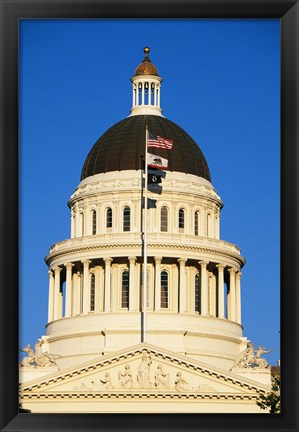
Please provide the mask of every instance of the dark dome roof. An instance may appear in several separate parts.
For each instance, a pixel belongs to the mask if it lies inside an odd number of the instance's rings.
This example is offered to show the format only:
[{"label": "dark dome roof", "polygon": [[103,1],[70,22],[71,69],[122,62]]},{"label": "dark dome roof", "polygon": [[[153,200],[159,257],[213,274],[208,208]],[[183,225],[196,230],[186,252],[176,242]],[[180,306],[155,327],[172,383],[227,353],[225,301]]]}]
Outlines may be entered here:
[{"label": "dark dome roof", "polygon": [[117,123],[105,132],[98,140],[92,148],[87,157],[84,164],[81,175],[81,180],[94,175],[112,171],[135,170],[139,170],[141,166],[141,155],[145,156],[145,137],[146,125],[148,125],[148,130],[163,137],[168,138],[173,140],[173,146],[172,150],[166,150],[155,148],[148,149],[152,153],[162,157],[168,159],[168,171],[173,171],[193,174],[211,181],[208,165],[203,154],[195,142],[183,129],[173,122],[161,116],[149,115],[135,115],[127,118]]}]

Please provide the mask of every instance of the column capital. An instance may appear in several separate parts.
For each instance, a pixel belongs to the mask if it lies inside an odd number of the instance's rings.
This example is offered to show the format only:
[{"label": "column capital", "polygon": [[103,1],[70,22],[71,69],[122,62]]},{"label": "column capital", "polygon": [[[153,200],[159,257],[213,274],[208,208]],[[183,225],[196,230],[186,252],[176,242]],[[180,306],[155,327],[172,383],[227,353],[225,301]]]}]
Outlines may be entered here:
[{"label": "column capital", "polygon": [[82,260],[81,262],[85,268],[86,267],[90,265],[89,264],[93,261],[86,259],[88,260]]},{"label": "column capital", "polygon": [[51,269],[48,270],[48,275],[54,277],[53,270]]},{"label": "column capital", "polygon": [[215,266],[219,269],[218,270],[222,271],[221,270],[223,271],[226,266],[224,264],[220,263]]},{"label": "column capital", "polygon": [[154,257],[155,264],[157,265],[161,264],[162,260],[162,257],[156,257],[158,256]]},{"label": "column capital", "polygon": [[237,271],[237,269],[232,267],[233,268],[229,268],[228,271],[230,274],[235,274]]},{"label": "column capital", "polygon": [[201,260],[203,261],[198,261],[198,262],[201,267],[202,268],[206,268],[209,262],[207,261]]},{"label": "column capital", "polygon": [[136,256],[129,256],[128,259],[130,264],[134,264],[135,263],[137,259]]},{"label": "column capital", "polygon": [[104,258],[103,259],[106,265],[110,265],[113,260],[112,258],[108,257]]},{"label": "column capital", "polygon": [[68,269],[70,269],[75,265],[73,263],[69,262],[65,263],[64,262],[64,266]]},{"label": "column capital", "polygon": [[241,271],[237,271],[236,273],[236,277],[240,279],[241,279],[242,274]]},{"label": "column capital", "polygon": [[184,266],[187,260],[187,258],[180,258],[176,260],[179,262],[180,266]]},{"label": "column capital", "polygon": [[54,272],[57,273],[59,272],[59,274],[62,270],[62,268],[57,266],[53,268]]}]

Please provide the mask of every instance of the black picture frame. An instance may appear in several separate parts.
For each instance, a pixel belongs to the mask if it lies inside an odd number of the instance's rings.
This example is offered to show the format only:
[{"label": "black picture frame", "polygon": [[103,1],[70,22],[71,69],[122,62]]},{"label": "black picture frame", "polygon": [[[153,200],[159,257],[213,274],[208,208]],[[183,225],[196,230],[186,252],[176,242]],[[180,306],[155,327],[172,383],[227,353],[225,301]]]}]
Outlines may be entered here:
[{"label": "black picture frame", "polygon": [[[1,281],[0,314],[1,330],[0,423],[1,431],[63,431],[67,430],[78,431],[98,430],[103,431],[195,431],[235,431],[298,431],[298,347],[298,262],[299,154],[299,102],[299,3],[293,0],[205,0],[153,1],[51,0],[0,0],[1,10],[1,96],[0,201],[0,273]],[[82,414],[32,414],[18,413],[18,201],[18,24],[20,19],[34,18],[106,18],[280,18],[281,22],[281,315],[282,321],[281,332],[282,352],[281,359],[282,393],[282,413],[278,415],[252,414]]]}]

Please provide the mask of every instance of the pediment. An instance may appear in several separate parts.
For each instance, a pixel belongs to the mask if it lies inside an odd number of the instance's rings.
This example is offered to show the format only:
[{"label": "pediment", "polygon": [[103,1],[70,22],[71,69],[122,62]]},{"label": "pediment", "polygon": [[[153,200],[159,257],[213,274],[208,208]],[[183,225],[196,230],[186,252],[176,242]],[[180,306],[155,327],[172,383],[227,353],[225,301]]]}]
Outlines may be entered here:
[{"label": "pediment", "polygon": [[70,396],[89,394],[106,394],[167,394],[172,395],[176,394],[209,395],[249,395],[258,391],[265,391],[269,390],[267,386],[249,380],[227,371],[207,365],[185,356],[174,353],[146,343],[141,344],[109,355],[102,356],[97,359],[47,376],[24,384],[20,387],[22,395],[55,394]]}]

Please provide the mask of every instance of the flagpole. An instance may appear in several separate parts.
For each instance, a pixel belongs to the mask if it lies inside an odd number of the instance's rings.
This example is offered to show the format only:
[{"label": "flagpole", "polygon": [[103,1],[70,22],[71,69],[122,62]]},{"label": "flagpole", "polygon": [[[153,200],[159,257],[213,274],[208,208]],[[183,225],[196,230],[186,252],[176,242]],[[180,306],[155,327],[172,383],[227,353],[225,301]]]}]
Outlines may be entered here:
[{"label": "flagpole", "polygon": [[144,263],[143,284],[143,330],[142,341],[145,342],[147,341],[147,224],[148,190],[148,127],[146,124],[145,152],[145,181],[144,204],[144,237],[143,235],[144,243]]}]

